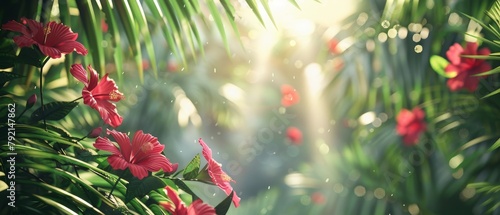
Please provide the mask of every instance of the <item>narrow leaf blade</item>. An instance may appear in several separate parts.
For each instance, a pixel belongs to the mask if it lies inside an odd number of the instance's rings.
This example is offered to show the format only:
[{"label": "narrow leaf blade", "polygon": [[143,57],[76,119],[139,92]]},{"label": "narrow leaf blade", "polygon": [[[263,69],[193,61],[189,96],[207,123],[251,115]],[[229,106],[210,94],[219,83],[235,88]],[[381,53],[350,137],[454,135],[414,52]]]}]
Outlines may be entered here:
[{"label": "narrow leaf blade", "polygon": [[230,207],[232,203],[232,198],[234,194],[234,192],[233,190],[229,196],[228,196],[220,203],[215,207],[216,213],[216,214],[221,215],[222,215],[226,214]]},{"label": "narrow leaf blade", "polygon": [[78,102],[53,102],[46,104],[42,107],[39,108],[32,113],[31,118],[32,121],[39,121],[43,119],[48,120],[59,120],[63,118],[68,114],[70,113],[72,109],[76,107],[78,104]]}]

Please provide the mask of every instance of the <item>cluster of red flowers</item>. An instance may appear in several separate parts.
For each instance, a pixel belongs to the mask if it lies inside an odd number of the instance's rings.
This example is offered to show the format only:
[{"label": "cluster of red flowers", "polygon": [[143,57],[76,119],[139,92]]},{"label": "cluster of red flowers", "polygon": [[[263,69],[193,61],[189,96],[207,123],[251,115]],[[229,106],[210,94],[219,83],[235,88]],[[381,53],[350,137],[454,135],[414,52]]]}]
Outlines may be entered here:
[{"label": "cluster of red flowers", "polygon": [[457,43],[450,47],[446,54],[447,58],[451,62],[446,66],[445,71],[448,75],[452,76],[452,78],[448,79],[447,84],[451,91],[457,91],[461,89],[466,89],[471,92],[476,90],[481,77],[473,75],[488,71],[492,68],[486,61],[482,59],[477,59],[464,57],[461,55],[489,55],[491,51],[487,48],[483,48],[478,51],[478,44],[474,42],[468,42],[466,45],[465,50],[461,45]]},{"label": "cluster of red flowers", "polygon": [[[173,164],[163,155],[164,145],[160,144],[157,138],[140,130],[136,131],[131,141],[127,134],[114,130],[107,129],[106,134],[112,136],[116,143],[105,137],[100,137],[101,127],[90,132],[88,137],[97,137],[93,147],[100,150],[111,152],[107,159],[111,167],[115,170],[124,170],[129,169],[133,176],[142,179],[148,176],[150,172],[154,172],[162,170],[167,173],[177,172],[178,164]],[[85,56],[89,52],[82,44],[76,41],[78,34],[72,32],[70,28],[60,23],[50,22],[45,25],[34,20],[22,18],[20,22],[10,21],[3,25],[1,29],[22,33],[12,39],[20,47],[30,47],[35,45],[43,55],[53,58],[60,58],[64,54],[68,54],[74,51]],[[89,64],[86,69],[80,64],[73,64],[70,69],[70,73],[79,81],[84,84],[82,91],[82,97],[85,104],[98,111],[101,117],[105,123],[115,128],[122,124],[123,119],[118,113],[115,103],[123,99],[124,95],[119,91],[115,82],[106,73],[99,81],[99,75]],[[185,206],[175,191],[167,186],[164,190],[172,203],[160,203],[166,210],[173,214],[186,215],[207,214],[205,215],[215,214],[215,209],[199,200],[195,200],[189,207]],[[211,149],[199,138],[203,154],[208,163],[207,170],[213,183],[229,195],[234,191],[229,182],[233,181],[222,169],[220,164],[212,158]],[[233,201],[238,208],[240,199],[234,192]]]}]

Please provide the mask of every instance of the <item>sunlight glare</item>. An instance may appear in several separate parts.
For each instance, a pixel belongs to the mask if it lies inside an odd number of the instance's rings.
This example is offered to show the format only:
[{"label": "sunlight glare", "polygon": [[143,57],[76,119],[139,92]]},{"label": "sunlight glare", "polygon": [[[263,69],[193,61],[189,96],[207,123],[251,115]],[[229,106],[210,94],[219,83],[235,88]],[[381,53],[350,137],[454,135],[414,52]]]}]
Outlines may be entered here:
[{"label": "sunlight glare", "polygon": [[304,70],[305,75],[311,91],[312,95],[317,96],[318,96],[321,91],[321,83],[323,79],[322,68],[320,67],[322,66],[317,63],[311,63],[306,66]]},{"label": "sunlight glare", "polygon": [[363,125],[367,125],[373,122],[376,118],[376,114],[372,111],[368,112],[367,112],[361,115],[358,120],[359,120],[359,123]]},{"label": "sunlight glare", "polygon": [[196,127],[200,126],[202,122],[201,118],[197,112],[196,108],[192,102],[186,95],[184,91],[180,88],[179,87],[175,87],[173,91],[175,93],[173,93],[176,99],[175,100],[175,107],[177,108],[178,112],[178,120],[179,126],[184,127],[188,125],[189,121]]},{"label": "sunlight glare", "polygon": [[243,100],[244,96],[244,93],[242,89],[235,85],[230,83],[226,83],[219,89],[220,94],[227,98],[229,100],[233,102],[237,103]]}]

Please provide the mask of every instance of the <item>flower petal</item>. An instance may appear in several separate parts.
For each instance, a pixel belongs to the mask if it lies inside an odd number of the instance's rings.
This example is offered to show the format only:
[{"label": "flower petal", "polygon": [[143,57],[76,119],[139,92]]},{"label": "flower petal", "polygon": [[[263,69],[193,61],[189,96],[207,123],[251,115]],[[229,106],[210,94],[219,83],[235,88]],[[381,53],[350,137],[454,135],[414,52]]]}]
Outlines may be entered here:
[{"label": "flower petal", "polygon": [[167,201],[160,201],[159,200],[158,205],[162,207],[166,210],[171,214],[174,214],[175,212],[175,207],[171,202]]},{"label": "flower petal", "polygon": [[187,215],[216,215],[215,209],[211,206],[207,204],[203,203],[204,202],[200,199],[196,199],[198,200],[193,201],[189,207],[187,209]]},{"label": "flower petal", "polygon": [[107,129],[107,133],[108,135],[111,134],[119,146],[120,153],[124,158],[126,161],[130,161],[131,147],[130,140],[126,133],[119,132],[115,130],[111,130]]},{"label": "flower petal", "polygon": [[487,48],[483,48],[479,50],[477,54],[480,55],[490,55],[491,51]]},{"label": "flower petal", "polygon": [[32,39],[33,38],[23,35],[19,36],[17,36],[13,38],[15,43],[20,47],[28,47],[38,43]]},{"label": "flower petal", "polygon": [[143,166],[130,163],[129,162],[129,166],[128,166],[132,174],[140,180],[148,176],[148,170]]},{"label": "flower petal", "polygon": [[448,88],[453,92],[453,91],[457,91],[463,88],[465,83],[465,79],[467,78],[467,74],[465,73],[458,73],[456,77],[448,79],[447,84]]},{"label": "flower petal", "polygon": [[99,80],[99,76],[96,70],[94,69],[93,69],[91,65],[88,65],[87,68],[90,74],[90,79],[88,83],[88,90],[93,91],[93,90],[97,85]]},{"label": "flower petal", "polygon": [[476,55],[477,50],[478,46],[479,45],[475,42],[467,42],[466,45],[466,47],[464,51],[463,50],[463,54],[472,55]]},{"label": "flower petal", "polygon": [[1,26],[2,30],[7,30],[11,31],[18,32],[24,35],[31,35],[27,27],[21,23],[20,23],[16,21],[12,20],[6,23]]},{"label": "flower petal", "polygon": [[123,98],[123,94],[122,93],[118,91],[118,87],[114,81],[114,80],[108,77],[107,73],[100,81],[95,88],[92,89],[92,93],[96,98],[97,99],[103,99],[112,101],[116,102],[121,100]]},{"label": "flower petal", "polygon": [[121,152],[119,150],[108,138],[104,137],[98,137],[93,145],[96,148],[100,150],[102,150],[110,152],[113,154],[121,154]]},{"label": "flower petal", "polygon": [[144,134],[142,130],[138,130],[134,135],[132,142],[132,150],[135,154],[140,152],[146,155],[163,152],[164,148],[164,146],[159,143],[158,139],[150,134]]},{"label": "flower petal", "polygon": [[417,107],[415,107],[412,111],[416,119],[420,120],[424,119],[425,115],[424,111],[421,109]]},{"label": "flower petal", "polygon": [[114,170],[124,170],[128,167],[130,167],[130,163],[129,163],[120,155],[113,155],[109,156],[108,159],[107,159],[109,163]]},{"label": "flower petal", "polygon": [[70,69],[70,73],[78,80],[84,84],[86,86],[88,86],[87,72],[81,64],[73,64]]},{"label": "flower petal", "polygon": [[96,100],[97,105],[97,109],[105,123],[110,125],[115,128],[122,124],[123,119],[118,113],[116,107],[116,105],[106,100]]},{"label": "flower petal", "polygon": [[446,55],[448,59],[451,63],[456,65],[460,63],[461,59],[460,55],[461,55],[464,50],[463,49],[461,45],[457,43],[453,44],[446,53]]},{"label": "flower petal", "polygon": [[175,190],[168,186],[165,187],[165,192],[167,196],[172,202],[176,209],[177,210],[181,209],[181,207],[185,207],[185,206]]},{"label": "flower petal", "polygon": [[44,26],[43,23],[37,22],[38,21],[32,19],[28,19],[22,18],[21,21],[26,24],[27,28],[29,29],[30,35],[36,42],[38,44],[44,44],[43,42],[45,38],[44,30]]},{"label": "flower petal", "polygon": [[239,204],[241,199],[236,193],[235,191],[232,198],[233,204],[234,202],[235,207],[239,207]]},{"label": "flower petal", "polygon": [[162,170],[169,173],[174,171],[174,167],[170,161],[164,155],[160,154],[152,154],[145,157],[143,157],[138,161],[134,163],[145,168],[149,171],[153,172],[157,171]]},{"label": "flower petal", "polygon": [[414,116],[412,112],[406,109],[402,109],[397,116],[396,119],[399,125],[407,125],[411,123],[414,119]]},{"label": "flower petal", "polygon": [[208,161],[212,160],[212,151],[208,146],[202,139],[203,138],[199,138],[198,143],[199,141],[199,143],[202,147],[202,153],[206,160]]},{"label": "flower petal", "polygon": [[72,52],[75,51],[79,54],[84,56],[88,54],[88,50],[79,42],[75,41],[64,41],[54,46],[55,48],[59,49],[62,53],[67,54]]},{"label": "flower petal", "polygon": [[55,46],[61,43],[61,42],[72,41],[76,40],[78,36],[78,34],[72,32],[71,29],[63,24],[54,22],[53,20],[46,25],[47,32],[45,34],[46,38],[43,44],[47,45],[48,46]]},{"label": "flower petal", "polygon": [[62,55],[62,53],[59,49],[52,47],[39,44],[38,45],[38,46],[41,52],[45,55],[50,57],[54,59],[60,58]]}]

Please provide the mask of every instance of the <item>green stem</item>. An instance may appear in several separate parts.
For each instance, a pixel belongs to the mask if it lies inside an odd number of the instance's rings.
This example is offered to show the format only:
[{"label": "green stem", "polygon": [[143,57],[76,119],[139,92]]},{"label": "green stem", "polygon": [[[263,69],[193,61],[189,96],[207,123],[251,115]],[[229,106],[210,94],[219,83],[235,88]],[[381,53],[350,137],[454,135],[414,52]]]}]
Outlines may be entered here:
[{"label": "green stem", "polygon": [[[44,114],[44,105],[43,88],[43,64],[40,68],[40,73],[39,82],[40,88],[39,86],[41,102],[42,117]],[[47,131],[46,120],[44,116],[43,121],[45,130]]]},{"label": "green stem", "polygon": [[22,114],[19,114],[15,121],[17,122],[26,111],[28,109],[26,108],[20,113]]},{"label": "green stem", "polygon": [[81,97],[77,98],[71,101],[72,102],[74,102],[78,100],[83,98],[84,97]]},{"label": "green stem", "polygon": [[116,187],[118,183],[122,177],[124,175],[125,171],[122,171],[122,172],[119,176],[117,180],[113,186],[108,196],[108,199],[111,197],[112,193]]},{"label": "green stem", "polygon": [[[41,101],[42,115],[44,116],[44,107],[43,90],[43,68],[46,63],[47,63],[50,58],[51,57],[46,56],[42,63],[40,67],[40,78],[39,76],[40,92]],[[45,116],[43,119],[43,121],[45,130],[47,131],[47,128]]]},{"label": "green stem", "polygon": [[171,176],[169,177],[174,178],[182,172],[185,170],[183,169],[181,170],[180,170],[175,173]]}]

